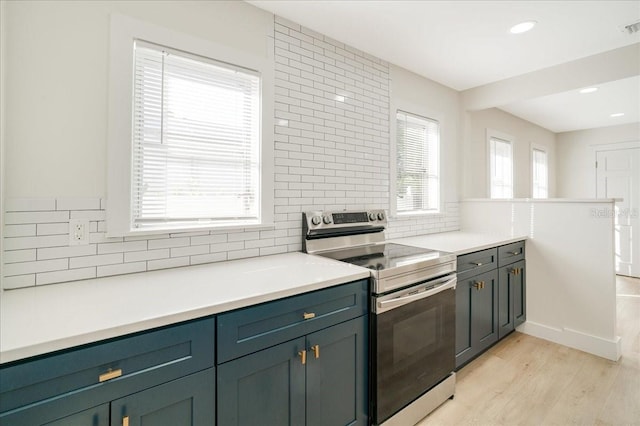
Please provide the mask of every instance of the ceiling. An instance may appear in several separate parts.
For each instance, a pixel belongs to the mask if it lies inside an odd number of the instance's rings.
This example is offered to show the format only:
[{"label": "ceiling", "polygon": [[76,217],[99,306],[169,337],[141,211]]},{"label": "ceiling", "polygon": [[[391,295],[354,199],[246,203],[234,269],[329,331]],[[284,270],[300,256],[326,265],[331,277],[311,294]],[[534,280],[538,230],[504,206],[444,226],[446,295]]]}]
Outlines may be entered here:
[{"label": "ceiling", "polygon": [[[290,0],[256,0],[249,3],[293,21],[459,91],[475,88],[640,42],[640,33],[629,35],[623,27],[640,20],[640,0],[628,1],[482,1],[454,1],[356,0],[346,1]],[[640,79],[626,78],[622,81],[599,84],[600,90],[588,97],[571,92],[515,101],[498,107],[556,132],[605,126],[640,121]],[[528,19],[539,22],[532,31],[517,35],[509,34],[509,27]],[[615,112],[625,112],[624,116],[613,120],[609,115]]]}]

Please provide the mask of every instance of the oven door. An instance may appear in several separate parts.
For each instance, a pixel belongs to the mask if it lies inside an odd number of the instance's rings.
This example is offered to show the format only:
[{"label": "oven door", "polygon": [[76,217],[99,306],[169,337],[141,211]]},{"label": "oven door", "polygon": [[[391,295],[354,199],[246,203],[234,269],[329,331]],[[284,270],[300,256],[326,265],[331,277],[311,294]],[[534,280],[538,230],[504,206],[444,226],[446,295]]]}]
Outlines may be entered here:
[{"label": "oven door", "polygon": [[444,379],[455,369],[455,294],[456,278],[453,274],[442,278],[419,284],[403,290],[374,298],[373,333],[373,366],[374,376],[372,382],[372,411],[374,423],[380,424]]}]

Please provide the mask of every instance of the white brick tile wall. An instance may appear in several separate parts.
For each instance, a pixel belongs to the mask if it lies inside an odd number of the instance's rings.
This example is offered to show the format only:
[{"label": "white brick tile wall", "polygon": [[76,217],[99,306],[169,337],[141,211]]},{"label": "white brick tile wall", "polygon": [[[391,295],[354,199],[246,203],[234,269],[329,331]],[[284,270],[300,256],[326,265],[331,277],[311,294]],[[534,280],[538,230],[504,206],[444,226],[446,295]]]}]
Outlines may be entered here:
[{"label": "white brick tile wall", "polygon": [[[98,277],[147,271],[301,250],[301,211],[327,209],[327,210],[389,208],[389,65],[384,61],[280,17],[275,17],[274,46],[275,69],[274,166],[274,228],[264,230],[218,230],[111,238],[106,237],[106,200],[96,197],[64,198],[15,198],[6,200],[3,261],[5,265],[4,288],[11,289]],[[446,203],[441,215],[390,219],[386,237],[393,238],[458,229],[458,203]],[[89,245],[68,246],[68,224],[70,219],[89,219]]]}]

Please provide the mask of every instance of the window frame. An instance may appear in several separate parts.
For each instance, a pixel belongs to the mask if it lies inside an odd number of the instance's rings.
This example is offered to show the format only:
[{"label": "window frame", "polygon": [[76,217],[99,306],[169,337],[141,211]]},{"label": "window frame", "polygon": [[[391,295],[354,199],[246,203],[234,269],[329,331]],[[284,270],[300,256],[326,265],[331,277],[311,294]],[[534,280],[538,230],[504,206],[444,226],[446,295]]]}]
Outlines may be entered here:
[{"label": "window frame", "polygon": [[[508,134],[495,130],[487,128],[486,133],[486,147],[487,159],[486,163],[487,179],[487,197],[490,199],[513,199],[515,195],[515,138]],[[511,155],[510,159],[511,167],[511,197],[495,197],[492,195],[493,189],[493,183],[491,167],[492,162],[491,153],[491,140],[494,139],[509,143],[511,150]]]},{"label": "window frame", "polygon": [[[549,199],[549,152],[547,147],[542,145],[532,143],[530,148],[531,160],[530,162],[531,170],[530,176],[531,180],[531,198],[536,199]],[[535,164],[535,151],[539,151],[545,153],[546,163],[546,197],[535,197],[534,194],[535,182],[534,178]]]},{"label": "window frame", "polygon": [[[107,237],[134,235],[161,234],[213,229],[224,230],[255,228],[269,228],[273,226],[274,207],[273,158],[273,93],[274,81],[273,50],[267,46],[264,58],[243,52],[236,49],[125,16],[113,14],[110,23],[109,93],[108,112],[109,117],[107,149],[107,200],[106,213]],[[253,70],[261,74],[260,113],[260,196],[259,219],[253,223],[243,222],[218,224],[208,223],[201,225],[170,226],[139,230],[133,227],[132,206],[132,151],[133,65],[133,48],[135,40],[141,40],[191,54]],[[273,44],[273,40],[267,37],[268,44]]]},{"label": "window frame", "polygon": [[[390,130],[391,134],[390,159],[390,178],[389,183],[390,209],[390,216],[393,218],[402,218],[420,216],[440,216],[444,215],[443,208],[443,186],[442,159],[443,151],[442,147],[443,133],[443,118],[440,114],[430,111],[419,105],[407,102],[395,102],[390,109]],[[397,117],[398,112],[405,113],[438,123],[438,156],[437,160],[438,170],[438,190],[437,209],[433,210],[415,210],[398,212],[397,207]]]}]

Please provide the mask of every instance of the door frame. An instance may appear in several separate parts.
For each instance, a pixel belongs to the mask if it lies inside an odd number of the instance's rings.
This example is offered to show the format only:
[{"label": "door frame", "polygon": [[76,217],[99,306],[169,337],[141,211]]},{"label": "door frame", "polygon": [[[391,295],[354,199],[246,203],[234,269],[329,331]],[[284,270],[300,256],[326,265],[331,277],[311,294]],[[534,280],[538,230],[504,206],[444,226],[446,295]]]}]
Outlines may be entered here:
[{"label": "door frame", "polygon": [[591,192],[593,198],[597,198],[597,167],[596,169],[597,155],[599,152],[606,151],[640,148],[640,140],[633,141],[619,142],[613,143],[595,144],[589,146],[589,157],[592,161],[592,167],[589,168],[591,176],[590,179],[593,184]]}]

